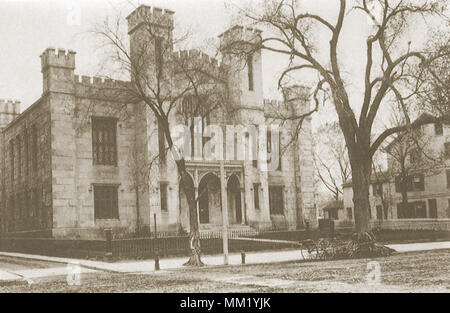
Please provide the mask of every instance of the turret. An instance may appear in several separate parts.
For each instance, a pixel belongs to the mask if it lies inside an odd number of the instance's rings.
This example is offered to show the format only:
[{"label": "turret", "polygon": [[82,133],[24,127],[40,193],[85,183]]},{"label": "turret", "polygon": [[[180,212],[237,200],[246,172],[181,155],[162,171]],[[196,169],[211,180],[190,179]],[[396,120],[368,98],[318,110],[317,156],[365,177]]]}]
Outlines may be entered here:
[{"label": "turret", "polygon": [[229,75],[230,89],[234,96],[236,101],[245,106],[258,106],[262,108],[263,104],[262,64],[261,55],[261,50],[258,46],[262,38],[261,31],[253,28],[247,28],[240,26],[234,26],[220,35],[220,47],[223,58],[223,62],[229,67]]},{"label": "turret", "polygon": [[[130,51],[133,62],[136,62],[137,68],[141,69],[144,68],[148,71],[149,81],[155,81],[157,70],[162,69],[167,76],[160,76],[162,79],[170,77],[170,68],[167,64],[173,54],[173,30],[174,20],[173,18],[174,12],[166,9],[141,5],[127,17],[128,25],[128,33],[130,36]],[[137,73],[140,77],[143,73]]]},{"label": "turret", "polygon": [[20,102],[18,101],[10,100],[6,100],[0,99],[0,128],[4,128],[6,126],[16,118],[20,113]]},{"label": "turret", "polygon": [[56,50],[53,48],[47,48],[41,55],[41,71],[43,75],[43,93],[51,92],[74,93],[74,86],[75,52],[71,50],[60,49]]}]

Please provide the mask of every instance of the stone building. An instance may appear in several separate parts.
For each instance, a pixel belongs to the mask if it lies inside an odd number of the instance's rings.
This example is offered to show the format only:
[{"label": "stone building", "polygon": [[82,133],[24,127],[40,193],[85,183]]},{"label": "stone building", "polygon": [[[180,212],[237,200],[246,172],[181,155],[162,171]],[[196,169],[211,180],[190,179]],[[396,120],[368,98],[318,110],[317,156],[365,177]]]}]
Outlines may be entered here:
[{"label": "stone building", "polygon": [[[41,54],[43,82],[42,96],[19,115],[19,103],[0,102],[1,142],[1,232],[9,236],[45,236],[59,238],[93,238],[104,237],[104,229],[111,228],[116,237],[125,236],[153,227],[154,218],[160,231],[177,233],[189,231],[188,208],[184,194],[181,190],[176,165],[170,153],[166,153],[166,144],[153,114],[147,106],[120,96],[120,91],[129,87],[132,82],[75,75],[75,51],[49,48]],[[316,224],[316,212],[314,196],[314,173],[311,148],[311,118],[303,120],[303,127],[297,139],[292,141],[295,126],[285,121],[280,132],[279,147],[272,147],[281,157],[279,167],[268,171],[262,170],[258,163],[248,159],[225,159],[224,164],[226,186],[221,186],[218,160],[195,159],[185,160],[198,200],[198,218],[201,230],[219,230],[222,224],[221,192],[226,192],[230,228],[247,230],[269,228],[295,229]],[[198,50],[175,51],[171,45],[162,58],[168,55],[202,63],[204,67],[225,76],[225,84],[236,106],[230,116],[223,107],[211,112],[208,123],[220,125],[263,125],[281,123],[275,108],[301,113],[309,110],[308,98],[289,98],[289,94],[307,94],[303,87],[292,87],[287,94],[285,102],[264,99],[262,89],[262,60],[260,51],[255,51],[250,59],[243,63],[237,56],[223,53],[221,64]],[[163,40],[171,41],[175,12],[142,6],[128,16],[131,52],[143,40],[142,21],[143,16],[150,19]],[[261,31],[234,26],[219,37],[223,44],[233,35],[248,40],[261,37]],[[171,125],[185,124],[182,113],[190,99],[187,94],[169,118]],[[164,69],[176,80],[178,74],[172,65]],[[237,132],[234,136],[238,141],[250,135]],[[153,65],[149,65],[149,72],[156,70]],[[156,41],[150,45],[156,49]]]},{"label": "stone building", "polygon": [[[408,197],[408,207],[402,210],[402,198],[400,185],[398,180],[399,170],[398,160],[392,157],[392,153],[387,155],[388,170],[383,173],[372,173],[369,198],[371,205],[370,216],[372,226],[391,229],[450,229],[450,125],[446,123],[435,123],[421,126],[419,134],[416,139],[418,142],[426,140],[425,152],[429,158],[442,158],[443,162],[437,162],[435,167],[431,170],[419,166],[409,171],[407,191]],[[350,180],[343,185],[344,195],[344,210],[339,216],[339,221],[345,224],[353,220],[353,199],[352,184]],[[407,144],[398,140],[393,140],[386,149],[392,148],[394,145]],[[414,154],[412,150],[406,156],[406,167],[411,162],[411,158]],[[422,115],[419,119],[426,116]]]}]

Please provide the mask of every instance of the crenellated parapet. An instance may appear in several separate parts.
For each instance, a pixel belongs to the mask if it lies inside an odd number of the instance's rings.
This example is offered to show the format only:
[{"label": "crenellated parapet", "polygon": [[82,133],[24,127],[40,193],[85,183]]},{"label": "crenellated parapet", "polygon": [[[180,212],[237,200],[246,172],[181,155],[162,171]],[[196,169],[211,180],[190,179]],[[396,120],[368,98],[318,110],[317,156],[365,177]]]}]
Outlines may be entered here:
[{"label": "crenellated parapet", "polygon": [[245,27],[237,25],[227,30],[218,36],[220,39],[221,47],[226,45],[232,42],[238,42],[238,41],[251,43],[254,44],[259,42],[262,38],[262,31],[258,29],[250,27]]},{"label": "crenellated parapet", "polygon": [[142,25],[150,25],[172,29],[173,29],[174,21],[173,16],[175,12],[171,10],[143,5],[141,5],[129,15],[127,16],[128,26],[128,33],[130,34]]},{"label": "crenellated parapet", "polygon": [[184,50],[173,53],[173,57],[174,73],[179,74],[185,71],[192,71],[203,72],[215,78],[225,78],[224,68],[216,59],[211,57],[205,53],[199,50],[193,49],[189,50]]},{"label": "crenellated parapet", "polygon": [[4,99],[0,99],[0,128],[4,127],[16,118],[20,113],[20,101],[14,100]]},{"label": "crenellated parapet", "polygon": [[117,100],[124,99],[126,93],[131,87],[131,82],[127,81],[117,80],[96,76],[74,75],[74,81],[76,93],[77,96],[86,97],[108,99],[113,100]]},{"label": "crenellated parapet", "polygon": [[72,50],[60,49],[62,48],[56,49],[49,46],[41,55],[41,69],[43,73],[49,66],[55,67],[62,68],[75,69],[75,58],[76,52]]}]

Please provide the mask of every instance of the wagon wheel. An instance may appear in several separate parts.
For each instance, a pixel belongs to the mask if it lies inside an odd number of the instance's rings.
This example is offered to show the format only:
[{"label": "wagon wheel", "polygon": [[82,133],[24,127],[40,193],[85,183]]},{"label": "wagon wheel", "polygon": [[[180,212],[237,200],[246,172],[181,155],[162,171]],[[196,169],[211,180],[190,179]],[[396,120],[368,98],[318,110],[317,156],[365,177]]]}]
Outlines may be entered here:
[{"label": "wagon wheel", "polygon": [[315,242],[311,240],[308,240],[301,243],[301,247],[300,251],[303,259],[306,260],[316,259],[317,257],[318,252],[316,243]]},{"label": "wagon wheel", "polygon": [[324,260],[328,258],[334,254],[334,248],[332,244],[327,240],[323,239],[320,239],[317,245],[318,250],[318,254],[317,258],[320,259]]}]

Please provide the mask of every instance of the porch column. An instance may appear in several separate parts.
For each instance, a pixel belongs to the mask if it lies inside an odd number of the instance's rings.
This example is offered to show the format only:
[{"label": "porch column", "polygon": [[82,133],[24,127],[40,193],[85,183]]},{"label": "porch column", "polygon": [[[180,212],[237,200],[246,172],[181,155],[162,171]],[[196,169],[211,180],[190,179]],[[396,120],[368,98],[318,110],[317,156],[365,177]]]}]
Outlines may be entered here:
[{"label": "porch column", "polygon": [[197,200],[196,203],[196,208],[197,218],[197,222],[199,226],[200,229],[200,222],[199,213],[199,209],[198,192],[198,186],[195,186],[195,200]]},{"label": "porch column", "polygon": [[243,187],[240,188],[241,196],[241,211],[242,221],[242,225],[245,225],[247,222],[246,210],[245,205],[245,188]]}]

